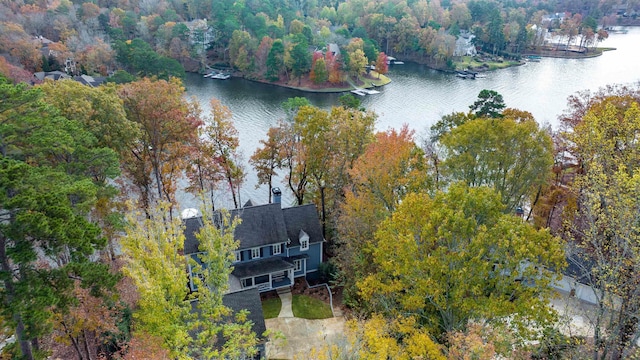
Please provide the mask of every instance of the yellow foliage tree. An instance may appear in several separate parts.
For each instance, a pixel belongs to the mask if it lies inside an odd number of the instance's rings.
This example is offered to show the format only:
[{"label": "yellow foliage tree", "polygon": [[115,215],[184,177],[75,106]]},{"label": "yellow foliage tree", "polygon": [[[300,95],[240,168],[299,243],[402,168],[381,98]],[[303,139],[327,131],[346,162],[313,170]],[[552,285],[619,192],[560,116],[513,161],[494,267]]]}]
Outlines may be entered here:
[{"label": "yellow foliage tree", "polygon": [[[221,215],[221,223],[215,225],[208,217],[203,217],[203,226],[196,236],[200,242],[198,260],[188,259],[182,254],[184,243],[184,229],[180,219],[169,220],[168,205],[160,204],[159,208],[152,212],[150,218],[141,218],[140,214],[129,217],[129,228],[122,242],[123,252],[127,261],[123,272],[132,279],[139,292],[138,306],[134,312],[134,335],[142,336],[146,334],[161,340],[161,346],[168,350],[172,359],[208,359],[241,358],[245,356],[253,356],[256,352],[257,339],[245,312],[234,313],[221,302],[226,289],[232,261],[236,258],[232,253],[238,245],[233,236],[236,223],[230,223],[228,215]],[[192,272],[200,274],[192,279],[197,287],[197,292],[189,293],[187,270],[188,263],[192,266]]]},{"label": "yellow foliage tree", "polygon": [[447,332],[465,329],[470,320],[484,319],[494,326],[507,326],[515,330],[522,340],[535,338],[538,333],[527,331],[533,322],[540,328],[554,324],[555,314],[545,303],[552,292],[548,284],[556,278],[554,271],[564,266],[564,253],[562,243],[544,230],[536,230],[515,216],[503,214],[499,195],[485,187],[474,188],[458,183],[450,186],[447,192],[439,192],[433,197],[427,194],[408,194],[390,218],[381,224],[375,234],[376,247],[373,251],[374,271],[358,283],[361,295],[373,308],[384,312],[385,316],[393,318],[409,314],[419,319],[422,326],[443,341]]}]

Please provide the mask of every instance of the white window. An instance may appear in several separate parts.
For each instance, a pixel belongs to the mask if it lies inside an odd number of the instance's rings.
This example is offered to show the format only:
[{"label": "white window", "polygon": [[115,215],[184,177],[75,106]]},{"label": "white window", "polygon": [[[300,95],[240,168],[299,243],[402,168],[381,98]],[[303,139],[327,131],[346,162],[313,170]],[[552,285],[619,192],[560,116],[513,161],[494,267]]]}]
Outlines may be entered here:
[{"label": "white window", "polygon": [[301,229],[299,235],[300,249],[301,251],[308,250],[309,248],[309,236],[307,233],[302,230]]},{"label": "white window", "polygon": [[235,251],[235,262],[240,262],[241,260],[241,252],[239,251]]},{"label": "white window", "polygon": [[272,246],[272,254],[274,255],[281,254],[282,252],[282,244],[276,244]]},{"label": "white window", "polygon": [[294,260],[294,271],[297,272],[301,271],[302,269],[302,260]]},{"label": "white window", "polygon": [[260,248],[252,248],[251,251],[251,258],[253,259],[260,258]]}]

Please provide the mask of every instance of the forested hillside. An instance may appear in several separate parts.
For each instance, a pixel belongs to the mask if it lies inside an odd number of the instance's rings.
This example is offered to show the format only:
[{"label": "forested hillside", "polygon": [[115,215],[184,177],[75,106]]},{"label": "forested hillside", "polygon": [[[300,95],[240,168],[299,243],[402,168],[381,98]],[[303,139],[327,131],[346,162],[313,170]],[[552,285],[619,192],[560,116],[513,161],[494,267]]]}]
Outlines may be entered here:
[{"label": "forested hillside", "polygon": [[[84,2],[63,0],[50,2],[7,1],[0,4],[0,52],[10,64],[32,72],[64,69],[72,61],[74,73],[104,76],[118,70],[125,70],[137,76],[180,77],[183,71],[202,71],[209,65],[231,66],[247,77],[272,81],[294,79],[314,71],[313,82],[337,84],[346,76],[364,72],[366,65],[375,64],[380,52],[444,69],[451,68],[462,54],[456,39],[463,35],[479,49],[491,55],[516,58],[530,49],[543,46],[546,33],[553,33],[568,44],[575,43],[588,50],[607,36],[601,27],[613,26],[627,14],[635,13],[639,5],[633,2],[581,2],[543,1],[537,2],[445,1],[288,1],[167,1],[161,0]],[[323,64],[318,64],[313,51],[325,51],[330,43],[338,45],[342,51],[336,59],[324,55]],[[22,76],[17,68],[9,67],[15,76]]]}]

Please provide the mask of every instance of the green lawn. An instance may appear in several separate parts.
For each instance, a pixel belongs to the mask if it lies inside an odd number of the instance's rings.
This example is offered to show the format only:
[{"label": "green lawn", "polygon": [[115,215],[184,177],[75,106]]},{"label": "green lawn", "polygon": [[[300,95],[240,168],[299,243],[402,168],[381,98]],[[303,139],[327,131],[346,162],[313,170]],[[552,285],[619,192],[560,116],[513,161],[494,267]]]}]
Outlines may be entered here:
[{"label": "green lawn", "polygon": [[263,314],[265,319],[275,318],[279,315],[281,307],[281,301],[279,297],[273,297],[275,298],[270,298],[263,301],[262,302]]},{"label": "green lawn", "polygon": [[505,68],[521,64],[520,62],[516,61],[505,60],[500,62],[496,61],[492,61],[480,62],[477,57],[463,56],[460,60],[455,62],[456,70],[462,70],[474,67],[487,66],[489,70],[493,70]]},{"label": "green lawn", "polygon": [[333,317],[331,309],[329,305],[321,301],[311,297],[304,295],[293,295],[292,306],[293,313],[295,317],[303,318],[308,319],[323,319]]}]

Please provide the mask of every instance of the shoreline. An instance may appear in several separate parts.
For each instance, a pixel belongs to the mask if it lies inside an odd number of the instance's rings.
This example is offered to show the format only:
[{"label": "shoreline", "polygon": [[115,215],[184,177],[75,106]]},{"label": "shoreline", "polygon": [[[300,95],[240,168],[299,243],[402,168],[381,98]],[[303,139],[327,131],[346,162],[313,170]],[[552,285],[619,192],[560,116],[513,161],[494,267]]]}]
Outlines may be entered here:
[{"label": "shoreline", "polygon": [[[361,86],[352,85],[341,87],[309,88],[311,87],[290,85],[282,82],[273,82],[263,79],[252,78],[243,76],[242,72],[231,72],[232,77],[239,78],[258,83],[299,91],[305,93],[331,94],[346,93],[359,88],[366,89],[370,89],[384,86],[391,83],[391,79],[384,75],[380,74],[379,78],[373,78],[368,76],[360,77],[359,80],[365,83]],[[604,47],[588,53],[579,53],[563,50],[536,50],[527,52],[522,54],[523,58],[532,55],[551,58],[580,59],[586,59],[601,56],[604,52],[617,50],[616,48],[608,47]],[[484,66],[470,66],[469,70],[481,72],[495,71],[524,65],[528,62],[525,60],[521,60],[517,62],[513,62],[507,66],[497,67],[488,63]],[[461,70],[430,66],[430,64],[412,60],[406,60],[414,63],[427,66],[430,69],[450,74],[454,74]],[[465,62],[460,61],[455,64],[460,64]],[[377,75],[375,71],[370,72]]]},{"label": "shoreline", "polygon": [[333,94],[349,92],[358,88],[370,89],[384,86],[392,82],[392,80],[384,75],[380,74],[380,79],[372,79],[368,77],[362,77],[358,79],[365,83],[361,86],[356,87],[353,85],[349,84],[349,86],[341,87],[313,88],[302,86],[296,86],[278,82],[271,82],[267,80],[257,79],[245,77],[235,73],[231,76],[250,81],[273,86],[280,87],[307,93],[322,93]]},{"label": "shoreline", "polygon": [[543,57],[554,58],[579,59],[585,59],[597,57],[602,55],[608,51],[614,51],[618,48],[608,47],[597,47],[594,51],[590,52],[580,53],[570,51],[562,50],[537,50],[528,52],[522,55],[524,56],[535,55]]}]

